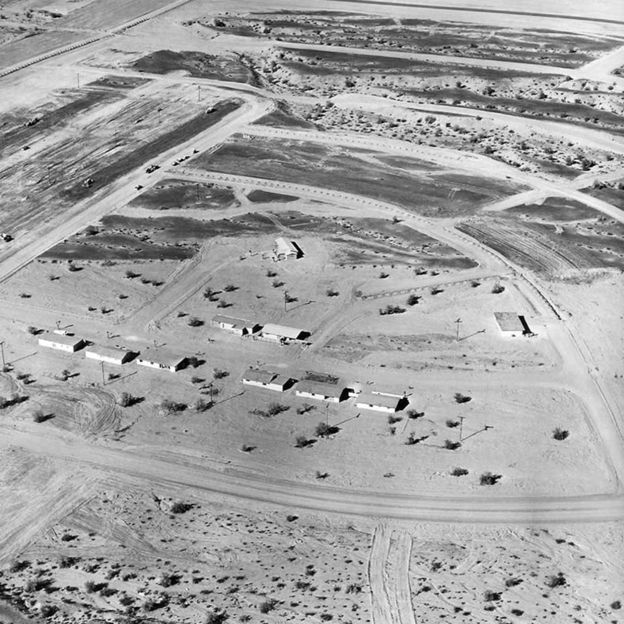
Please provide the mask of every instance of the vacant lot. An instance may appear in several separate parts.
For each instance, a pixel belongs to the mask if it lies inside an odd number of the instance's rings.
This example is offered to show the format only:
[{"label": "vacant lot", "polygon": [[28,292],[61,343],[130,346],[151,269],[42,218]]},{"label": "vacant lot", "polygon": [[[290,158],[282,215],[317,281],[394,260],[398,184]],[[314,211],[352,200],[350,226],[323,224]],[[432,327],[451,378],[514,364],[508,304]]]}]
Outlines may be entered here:
[{"label": "vacant lot", "polygon": [[322,145],[310,142],[269,138],[254,139],[237,136],[215,151],[198,157],[192,162],[203,169],[302,184],[352,193],[390,202],[422,215],[444,217],[477,213],[483,204],[519,191],[520,186],[506,181],[438,169],[435,165],[411,158],[404,158],[402,162],[404,168],[400,169],[385,164],[377,152]]},{"label": "vacant lot", "polygon": [[184,181],[173,178],[163,180],[131,201],[128,206],[161,211],[192,208],[202,210],[228,209],[238,204],[232,189],[209,183]]},{"label": "vacant lot", "polygon": [[186,71],[192,76],[207,79],[224,80],[251,84],[255,84],[254,74],[235,56],[216,56],[196,51],[185,51],[177,52],[169,50],[160,50],[140,58],[132,64],[133,69],[143,72],[162,74],[174,71]]}]

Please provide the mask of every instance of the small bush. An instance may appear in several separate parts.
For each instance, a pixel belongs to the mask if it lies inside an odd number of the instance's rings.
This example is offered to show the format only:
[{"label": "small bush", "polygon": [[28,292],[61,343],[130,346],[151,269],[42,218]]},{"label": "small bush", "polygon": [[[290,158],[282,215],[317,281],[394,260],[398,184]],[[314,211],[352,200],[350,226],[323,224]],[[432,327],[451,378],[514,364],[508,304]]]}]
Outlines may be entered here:
[{"label": "small bush", "polygon": [[188,319],[187,324],[191,327],[198,327],[203,325],[204,321],[196,317],[193,316]]},{"label": "small bush", "polygon": [[458,477],[467,475],[469,472],[466,468],[456,467],[451,470],[450,475]]},{"label": "small bush", "polygon": [[279,288],[284,285],[284,282],[278,279],[277,279],[272,282],[272,286],[275,288]]},{"label": "small bush", "polygon": [[227,292],[233,292],[237,290],[238,290],[238,286],[231,284],[229,284],[224,287],[224,291]]},{"label": "small bush", "polygon": [[446,439],[444,443],[444,447],[445,449],[454,451],[461,447],[461,443],[459,442],[455,442],[448,439]]},{"label": "small bush", "polygon": [[328,288],[326,291],[326,295],[329,297],[335,297],[339,295],[339,291],[336,290],[332,288]]},{"label": "small bush", "polygon": [[302,435],[300,435],[296,437],[295,446],[297,448],[304,448],[311,445],[314,441],[308,438],[309,437]]},{"label": "small bush", "polygon": [[412,306],[418,304],[421,298],[421,297],[414,294],[410,294],[407,300],[407,305]]},{"label": "small bush", "polygon": [[206,620],[206,624],[224,624],[228,620],[229,616],[226,611],[213,611],[207,615]]},{"label": "small bush", "polygon": [[98,588],[98,584],[94,581],[90,580],[85,582],[85,591],[88,593],[94,593]]},{"label": "small bush", "polygon": [[391,425],[402,421],[402,417],[401,416],[393,415],[392,414],[388,416],[387,420],[388,424],[390,424]]},{"label": "small bush", "polygon": [[614,610],[618,610],[621,609],[621,602],[620,600],[616,600],[610,604],[610,608]]},{"label": "small bush", "polygon": [[226,377],[230,375],[228,371],[215,368],[213,371],[213,375],[214,379],[221,379]]},{"label": "small bush", "polygon": [[449,428],[455,428],[459,426],[460,422],[455,420],[449,419],[447,419],[445,425]]},{"label": "small bush", "polygon": [[484,593],[484,600],[488,602],[493,601],[497,601],[501,599],[501,593],[499,592],[495,592],[490,590],[486,590]]},{"label": "small bush", "polygon": [[271,402],[266,411],[267,416],[274,416],[288,410],[289,406],[281,404],[276,402]]},{"label": "small bush", "polygon": [[569,436],[569,431],[561,429],[562,428],[556,428],[553,432],[553,438],[556,440],[561,441],[567,439]]},{"label": "small bush", "polygon": [[18,573],[24,570],[30,566],[30,562],[26,560],[16,560],[10,565],[9,570],[12,573]]},{"label": "small bush", "polygon": [[407,412],[408,419],[415,420],[419,418],[424,417],[425,413],[413,409],[409,409]]},{"label": "small bush", "polygon": [[518,585],[522,583],[522,579],[515,577],[511,577],[513,578],[506,579],[505,584],[506,587],[513,587]]},{"label": "small bush", "polygon": [[213,401],[207,401],[201,398],[196,401],[194,405],[194,409],[198,412],[204,412],[208,410],[212,407],[213,407],[214,403]]},{"label": "small bush", "polygon": [[339,428],[335,426],[330,425],[324,422],[320,422],[315,429],[316,436],[321,437],[328,437],[338,432]]},{"label": "small bush", "polygon": [[495,485],[502,477],[502,475],[490,473],[489,471],[484,473],[480,477],[480,485]]},{"label": "small bush", "polygon": [[494,294],[499,294],[503,292],[504,292],[505,288],[506,287],[502,286],[499,282],[492,287],[492,288],[491,292]]},{"label": "small bush", "polygon": [[187,503],[182,501],[177,501],[172,504],[170,509],[171,513],[176,514],[180,514],[185,513],[192,508],[192,504]]},{"label": "small bush", "polygon": [[278,602],[274,599],[269,599],[260,604],[259,611],[263,614],[267,614],[274,610],[277,606]]},{"label": "small bush", "polygon": [[120,396],[118,402],[121,407],[129,407],[140,401],[140,399],[127,392],[123,392]]},{"label": "small bush", "polygon": [[160,407],[162,411],[168,414],[181,412],[187,409],[187,405],[185,403],[177,402],[173,401],[169,399],[165,399],[161,402]]},{"label": "small bush", "polygon": [[32,335],[37,335],[39,330],[36,327],[32,326],[28,326],[27,328],[27,332]]},{"label": "small bush", "polygon": [[469,396],[464,395],[461,393],[455,393],[454,396],[454,400],[459,404],[470,402],[473,399]]},{"label": "small bush", "polygon": [[546,581],[547,586],[552,589],[563,586],[567,584],[567,582],[562,572],[560,572],[556,575],[550,576]]},{"label": "small bush", "polygon": [[306,403],[304,403],[304,405],[297,408],[296,412],[300,415],[307,413],[313,410],[317,407]]},{"label": "small bush", "polygon": [[133,272],[132,270],[126,270],[125,273],[125,277],[128,279],[134,279],[141,276],[139,275],[141,274]]},{"label": "small bush", "polygon": [[44,422],[49,419],[48,418],[44,412],[40,410],[36,410],[33,414],[32,416],[32,420],[36,423],[40,423]]},{"label": "small bush", "polygon": [[278,273],[270,269],[267,269],[266,274],[267,277],[275,277],[277,274]]}]

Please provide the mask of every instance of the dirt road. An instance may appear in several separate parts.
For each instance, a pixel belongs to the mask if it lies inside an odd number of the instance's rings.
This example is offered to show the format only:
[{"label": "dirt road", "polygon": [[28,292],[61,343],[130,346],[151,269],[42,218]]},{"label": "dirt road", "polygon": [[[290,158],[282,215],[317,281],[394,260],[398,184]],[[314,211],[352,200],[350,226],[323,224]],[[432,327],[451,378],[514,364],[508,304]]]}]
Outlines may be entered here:
[{"label": "dirt road", "polygon": [[200,497],[207,494],[329,513],[404,520],[448,521],[478,523],[520,523],[597,522],[621,519],[624,512],[624,496],[610,494],[562,497],[465,497],[427,496],[416,493],[395,494],[381,491],[365,491],[319,486],[252,474],[231,473],[192,463],[188,457],[175,456],[168,452],[166,458],[159,458],[154,449],[101,447],[72,436],[60,437],[48,429],[44,432],[36,432],[33,428],[18,430],[1,426],[0,448],[15,446],[21,447],[34,454],[65,460],[80,466],[91,467],[115,475],[116,479],[138,482],[150,487],[159,484],[182,488]]}]

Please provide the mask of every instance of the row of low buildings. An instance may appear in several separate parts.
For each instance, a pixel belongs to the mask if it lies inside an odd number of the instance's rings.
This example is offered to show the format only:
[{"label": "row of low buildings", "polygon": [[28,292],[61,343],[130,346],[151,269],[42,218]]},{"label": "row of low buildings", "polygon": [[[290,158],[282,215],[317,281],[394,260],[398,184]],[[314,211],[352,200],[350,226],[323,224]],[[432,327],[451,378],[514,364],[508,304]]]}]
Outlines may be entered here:
[{"label": "row of low buildings", "polygon": [[175,372],[186,366],[187,358],[163,349],[148,348],[139,353],[123,347],[113,347],[89,344],[86,340],[74,335],[63,333],[50,332],[42,335],[37,339],[40,346],[70,353],[74,353],[84,349],[85,358],[114,365],[122,365],[133,360],[139,365],[157,369]]},{"label": "row of low buildings", "polygon": [[354,387],[347,386],[337,378],[328,375],[308,374],[301,381],[284,374],[257,368],[249,368],[242,377],[242,384],[279,392],[285,392],[294,386],[295,395],[303,398],[324,401],[330,403],[339,403],[354,397],[356,408],[389,413],[393,413],[402,409],[409,403],[405,396],[380,391],[362,392],[357,383]]},{"label": "row of low buildings", "polygon": [[256,322],[223,315],[216,315],[211,321],[212,325],[242,337],[245,336],[257,336],[269,341],[284,343],[303,341],[310,337],[310,332],[305,329],[277,324],[269,323],[262,325]]}]

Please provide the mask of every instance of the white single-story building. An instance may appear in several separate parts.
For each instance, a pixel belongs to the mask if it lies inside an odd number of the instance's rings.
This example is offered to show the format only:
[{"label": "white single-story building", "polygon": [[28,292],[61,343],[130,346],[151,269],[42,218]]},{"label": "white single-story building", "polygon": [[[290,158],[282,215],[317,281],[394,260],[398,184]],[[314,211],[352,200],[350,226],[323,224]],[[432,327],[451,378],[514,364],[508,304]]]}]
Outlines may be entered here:
[{"label": "white single-story building", "polygon": [[84,352],[87,359],[91,359],[115,365],[122,365],[131,360],[135,353],[124,348],[94,345],[90,347]]},{"label": "white single-story building", "polygon": [[286,342],[292,340],[302,340],[309,336],[310,332],[297,328],[270,323],[266,323],[262,329],[262,336],[266,339],[278,342]]},{"label": "white single-story building", "polygon": [[305,379],[297,383],[295,394],[300,397],[328,401],[326,402],[338,403],[342,400],[347,397],[348,392],[346,387],[341,382],[331,383],[309,379]]},{"label": "white single-story building", "polygon": [[163,370],[167,370],[171,372],[176,372],[184,367],[187,362],[187,358],[162,349],[151,348],[143,351],[136,361],[138,365]]},{"label": "white single-story building", "polygon": [[283,375],[273,372],[260,369],[249,368],[242,377],[242,383],[248,385],[267,389],[280,392],[287,390],[293,384],[293,379],[287,375]]},{"label": "white single-story building", "polygon": [[212,325],[233,333],[240,336],[250,335],[258,331],[261,327],[259,324],[254,322],[222,315],[217,315],[212,318],[211,323]]},{"label": "white single-story building", "polygon": [[79,338],[74,335],[66,335],[47,332],[38,338],[38,344],[43,347],[50,348],[67,352],[72,353],[77,351],[84,347],[86,343],[82,338]]},{"label": "white single-story building", "polygon": [[356,397],[355,404],[357,408],[389,413],[393,413],[400,410],[407,401],[403,395],[398,395],[374,392],[360,394]]},{"label": "white single-story building", "polygon": [[496,321],[501,332],[505,336],[512,337],[530,333],[530,330],[523,317],[513,312],[495,312],[494,315]]},{"label": "white single-story building", "polygon": [[296,259],[301,257],[303,254],[301,249],[294,241],[290,241],[282,237],[280,237],[275,240],[274,253],[278,260],[292,258]]}]

